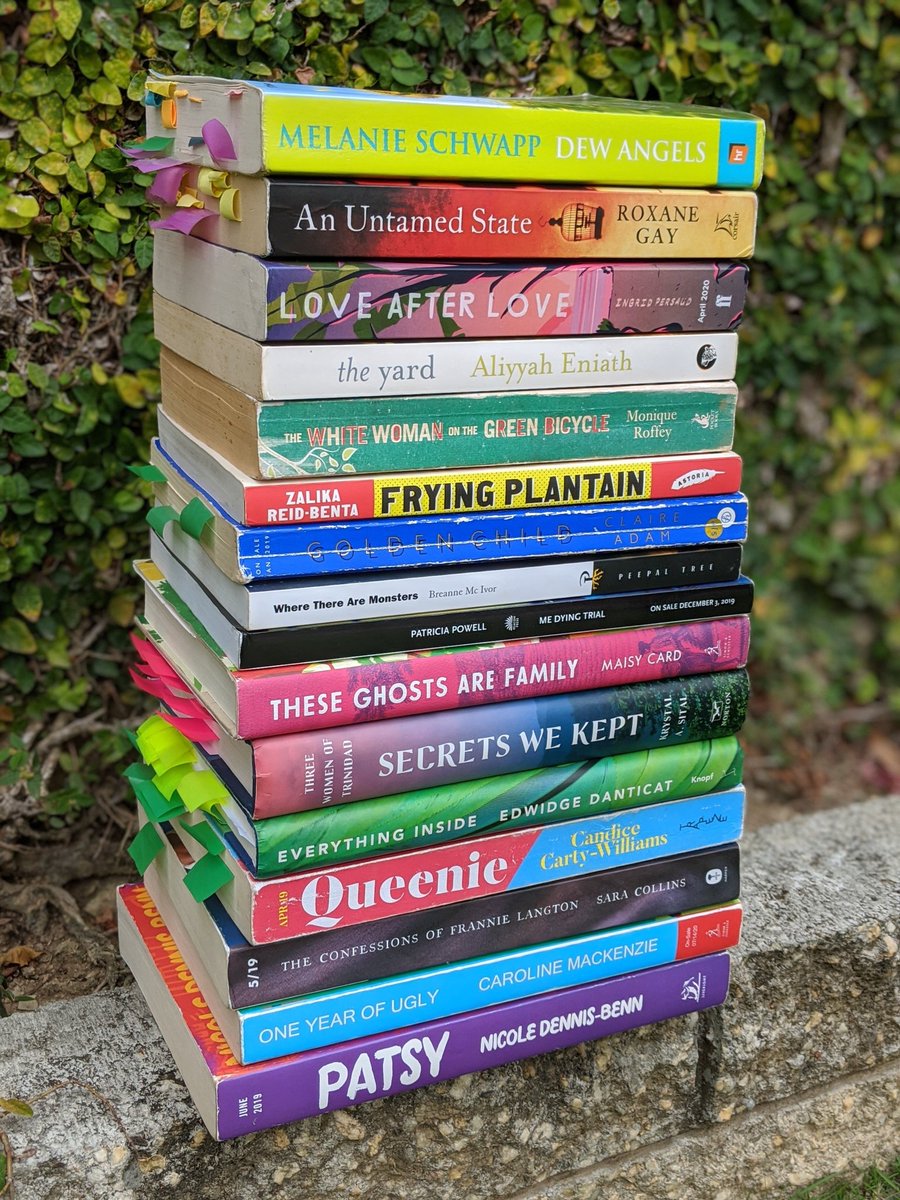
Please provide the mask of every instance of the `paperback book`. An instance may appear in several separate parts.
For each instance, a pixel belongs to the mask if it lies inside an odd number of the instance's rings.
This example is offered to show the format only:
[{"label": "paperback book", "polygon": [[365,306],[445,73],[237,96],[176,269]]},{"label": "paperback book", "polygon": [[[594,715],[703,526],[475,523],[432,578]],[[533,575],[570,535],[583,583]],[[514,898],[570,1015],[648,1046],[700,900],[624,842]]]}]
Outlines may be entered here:
[{"label": "paperback book", "polygon": [[361,254],[372,259],[518,260],[632,258],[748,258],[754,250],[757,210],[755,192],[673,188],[605,188],[373,180],[262,178],[180,163],[157,171],[146,197],[161,206],[163,215],[153,228],[181,230],[201,239],[263,257],[341,259]]},{"label": "paperback book", "polygon": [[543,181],[617,185],[754,188],[761,178],[765,123],[751,114],[697,105],[651,103],[588,95],[504,99],[392,93],[196,76],[150,74],[144,96],[148,140],[130,150],[142,172],[180,163],[205,165],[248,174],[308,174],[527,182]]},{"label": "paperback book", "polygon": [[166,421],[178,426],[249,476],[262,479],[390,472],[542,462],[729,450],[733,440],[737,388],[730,382],[551,391],[391,397],[349,401],[263,402],[246,395],[164,347],[160,356],[162,406],[158,409],[164,445]]},{"label": "paperback book", "polygon": [[349,342],[512,337],[575,337],[584,335],[729,330],[739,326],[746,297],[748,268],[734,261],[506,263],[331,261],[292,262],[261,258],[172,232],[157,230],[154,242],[153,285],[158,294],[229,329],[260,342]]},{"label": "paperback book", "polygon": [[215,1018],[224,1008],[217,1000],[209,979],[199,968],[194,979],[145,888],[126,884],[118,892],[120,949],[143,992],[211,1136],[222,1140],[419,1087],[722,1003],[728,990],[729,954],[721,953],[551,993],[408,1028],[401,1034],[382,1034],[249,1067],[240,1066],[226,1044]]},{"label": "paperback book", "polygon": [[[251,478],[168,419],[160,417],[161,439],[151,442],[150,463],[177,487],[179,471],[220,506],[236,523],[248,526],[300,525],[440,515],[471,515],[486,512],[561,508],[736,492],[741,484],[741,458],[733,452],[543,464],[443,470],[430,473],[384,474],[319,479],[259,481]],[[161,494],[162,482],[157,484],[157,497]]]}]

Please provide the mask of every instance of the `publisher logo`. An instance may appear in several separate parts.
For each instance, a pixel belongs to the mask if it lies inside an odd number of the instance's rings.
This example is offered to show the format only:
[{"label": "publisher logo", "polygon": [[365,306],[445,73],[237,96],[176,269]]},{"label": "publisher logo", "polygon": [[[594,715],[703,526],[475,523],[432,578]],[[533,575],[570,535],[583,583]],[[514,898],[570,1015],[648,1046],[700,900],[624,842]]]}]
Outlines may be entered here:
[{"label": "publisher logo", "polygon": [[707,370],[711,368],[717,360],[717,352],[714,346],[710,344],[703,344],[697,354],[697,364],[703,370]]},{"label": "publisher logo", "polygon": [[738,220],[736,214],[730,213],[717,215],[715,222],[714,232],[724,234],[733,240],[737,240],[738,234]]},{"label": "publisher logo", "polygon": [[682,988],[681,997],[682,1001],[689,1001],[698,1002],[705,996],[707,976],[703,973],[698,971],[697,975],[691,977],[684,981]]},{"label": "publisher logo", "polygon": [[731,164],[742,164],[746,163],[748,155],[748,148],[747,144],[737,143],[730,143],[728,153],[728,162]]},{"label": "publisher logo", "polygon": [[729,527],[736,521],[736,513],[734,509],[726,506],[720,509],[718,514],[718,518],[724,529]]},{"label": "publisher logo", "polygon": [[705,524],[705,533],[710,540],[715,540],[719,538],[723,531],[723,526],[721,521],[717,518],[712,518]]},{"label": "publisher logo", "polygon": [[504,622],[504,628],[509,632],[513,632],[519,628],[520,624],[520,619],[514,615],[509,615]]},{"label": "publisher logo", "polygon": [[714,868],[707,871],[705,878],[708,885],[713,886],[721,882],[723,878],[723,871],[719,868]]}]

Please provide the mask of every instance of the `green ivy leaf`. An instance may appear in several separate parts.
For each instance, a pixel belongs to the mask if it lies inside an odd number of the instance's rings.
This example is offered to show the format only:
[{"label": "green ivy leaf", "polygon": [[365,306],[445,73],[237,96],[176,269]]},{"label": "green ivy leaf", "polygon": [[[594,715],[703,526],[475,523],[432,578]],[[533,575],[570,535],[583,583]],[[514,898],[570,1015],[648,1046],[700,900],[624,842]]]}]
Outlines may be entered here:
[{"label": "green ivy leaf", "polygon": [[9,617],[0,622],[0,648],[12,653],[27,655],[37,653],[37,644],[32,633],[21,619],[13,617]]}]

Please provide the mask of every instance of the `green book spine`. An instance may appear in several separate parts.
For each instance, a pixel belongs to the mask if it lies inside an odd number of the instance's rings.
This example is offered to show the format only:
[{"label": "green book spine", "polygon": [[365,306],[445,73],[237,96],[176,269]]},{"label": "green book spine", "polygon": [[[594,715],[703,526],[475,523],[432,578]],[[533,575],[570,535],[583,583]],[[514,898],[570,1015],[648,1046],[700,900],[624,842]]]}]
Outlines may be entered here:
[{"label": "green book spine", "polygon": [[351,474],[608,458],[728,450],[733,440],[737,391],[732,383],[712,387],[677,386],[581,393],[551,392],[404,398],[351,402],[265,403],[257,407],[259,476],[265,478]]},{"label": "green book spine", "polygon": [[535,826],[727,790],[741,783],[742,754],[735,737],[731,736],[618,755],[593,761],[566,764],[410,792],[350,804],[250,822],[234,804],[229,806],[245,830],[250,825],[256,842],[255,871],[262,878],[304,868],[332,864],[504,830]]}]

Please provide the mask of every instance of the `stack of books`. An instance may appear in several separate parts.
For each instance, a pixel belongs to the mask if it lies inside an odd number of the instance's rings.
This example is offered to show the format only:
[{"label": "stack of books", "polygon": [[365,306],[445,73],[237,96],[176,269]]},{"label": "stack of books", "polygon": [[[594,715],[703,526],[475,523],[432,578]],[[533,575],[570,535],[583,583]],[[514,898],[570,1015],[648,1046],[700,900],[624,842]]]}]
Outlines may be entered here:
[{"label": "stack of books", "polygon": [[159,205],[154,268],[156,333],[162,344],[159,434],[142,475],[153,482],[151,559],[135,564],[146,590],[134,678],[161,706],[134,737],[141,758],[126,771],[140,804],[133,856],[145,881],[120,890],[120,942],[211,1132],[226,1138],[721,1003],[740,926],[738,851],[744,800],[737,734],[746,714],[751,582],[739,573],[748,512],[733,444],[736,346],[754,237],[762,123],[741,113],[570,97],[522,102],[410,97],[198,78],[151,78],[147,86],[148,139],[129,149]]}]

